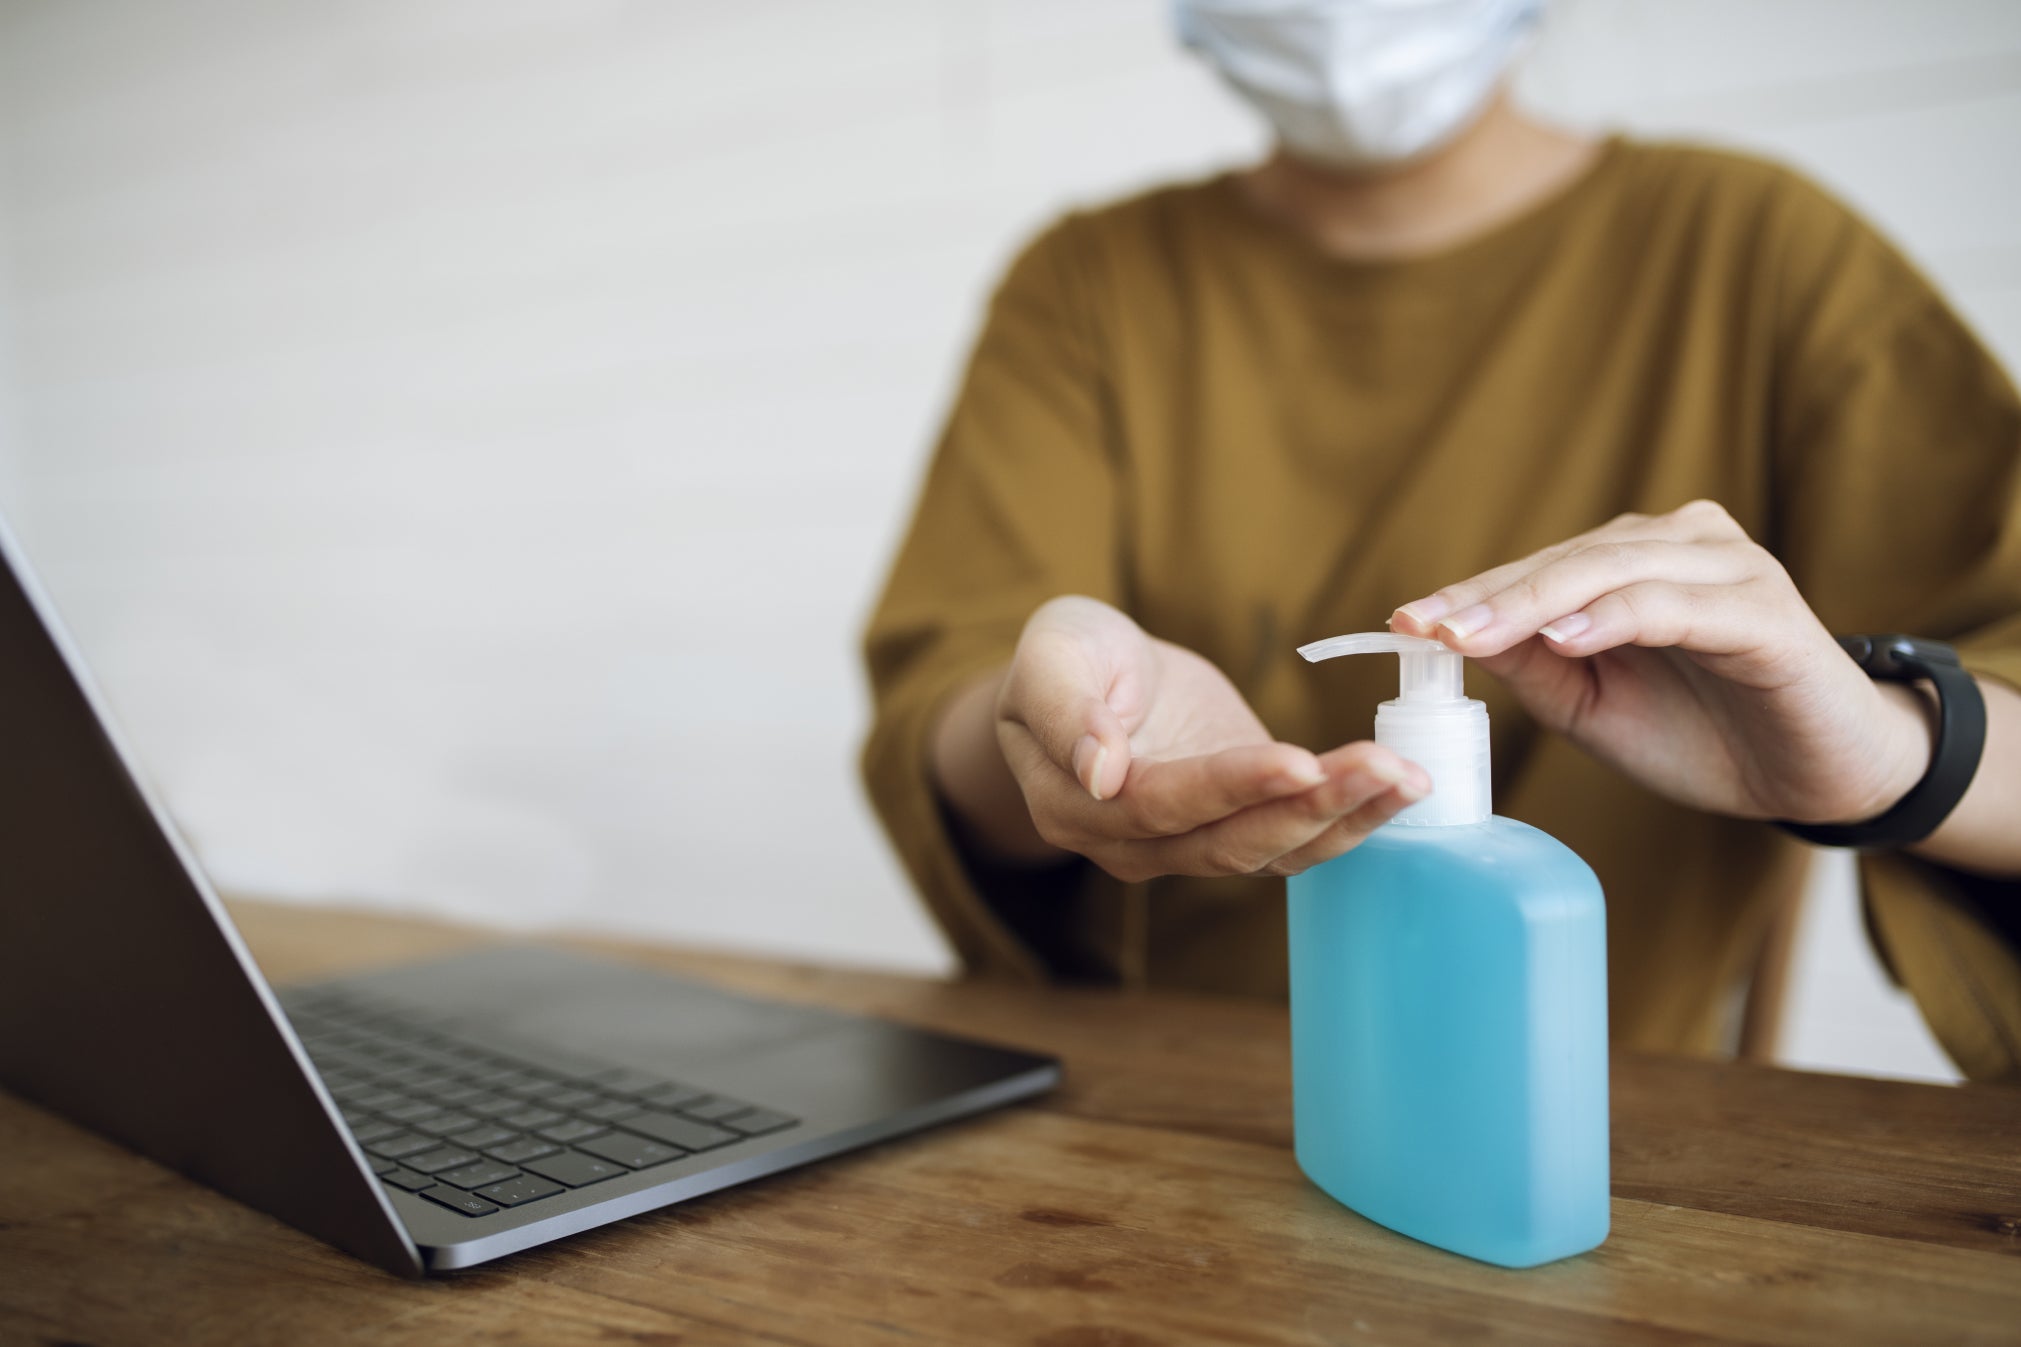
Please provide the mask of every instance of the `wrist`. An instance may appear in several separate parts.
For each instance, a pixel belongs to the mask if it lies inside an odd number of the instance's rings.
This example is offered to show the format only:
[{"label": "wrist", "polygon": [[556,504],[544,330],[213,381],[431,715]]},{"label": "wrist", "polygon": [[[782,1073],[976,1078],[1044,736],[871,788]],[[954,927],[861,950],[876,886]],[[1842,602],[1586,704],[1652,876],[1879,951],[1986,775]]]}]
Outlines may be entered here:
[{"label": "wrist", "polygon": [[[1780,826],[1812,844],[1867,849],[1921,846],[1941,830],[1970,793],[1985,753],[1989,725],[1985,699],[1976,677],[1961,668],[1954,648],[1941,642],[1898,634],[1840,636],[1836,640],[1863,672],[1884,683],[1928,682],[1935,711],[1935,728],[1926,730],[1928,749],[1923,751],[1899,700],[1870,702],[1868,714],[1882,736],[1873,741],[1874,778],[1885,780],[1890,770],[1902,776],[1921,758],[1923,775],[1889,807],[1849,823],[1809,824],[1780,819]],[[1874,787],[1873,795],[1885,799],[1886,787]],[[1890,753],[1889,740],[1902,747]]]},{"label": "wrist", "polygon": [[1938,708],[1934,699],[1917,684],[1900,682],[1872,683],[1881,703],[1880,724],[1886,727],[1881,758],[1890,768],[1868,807],[1851,823],[1881,816],[1901,801],[1927,775],[1933,758],[1938,728]]}]

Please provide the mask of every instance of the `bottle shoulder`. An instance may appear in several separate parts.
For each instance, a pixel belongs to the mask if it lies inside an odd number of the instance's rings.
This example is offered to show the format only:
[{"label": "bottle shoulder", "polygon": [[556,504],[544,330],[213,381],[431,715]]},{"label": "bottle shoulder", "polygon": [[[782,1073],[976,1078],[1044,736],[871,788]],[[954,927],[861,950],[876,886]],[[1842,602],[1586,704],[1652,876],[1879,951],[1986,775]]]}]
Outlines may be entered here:
[{"label": "bottle shoulder", "polygon": [[1474,824],[1411,826],[1392,823],[1382,826],[1351,851],[1327,864],[1347,873],[1383,870],[1406,882],[1436,872],[1444,877],[1521,894],[1568,896],[1580,894],[1600,895],[1599,883],[1590,866],[1571,849],[1546,832],[1513,819],[1495,816]]}]

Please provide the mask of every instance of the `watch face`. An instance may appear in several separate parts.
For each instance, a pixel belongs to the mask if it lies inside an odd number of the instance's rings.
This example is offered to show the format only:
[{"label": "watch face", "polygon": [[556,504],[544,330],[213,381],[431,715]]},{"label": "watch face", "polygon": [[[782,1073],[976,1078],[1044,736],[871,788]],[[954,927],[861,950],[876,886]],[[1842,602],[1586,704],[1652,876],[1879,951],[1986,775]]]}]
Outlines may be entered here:
[{"label": "watch face", "polygon": [[1897,634],[1865,638],[1869,645],[1867,659],[1855,657],[1870,674],[1878,678],[1909,679],[1923,676],[1922,667],[1934,664],[1957,667],[1958,661],[1954,648],[1944,642]]}]

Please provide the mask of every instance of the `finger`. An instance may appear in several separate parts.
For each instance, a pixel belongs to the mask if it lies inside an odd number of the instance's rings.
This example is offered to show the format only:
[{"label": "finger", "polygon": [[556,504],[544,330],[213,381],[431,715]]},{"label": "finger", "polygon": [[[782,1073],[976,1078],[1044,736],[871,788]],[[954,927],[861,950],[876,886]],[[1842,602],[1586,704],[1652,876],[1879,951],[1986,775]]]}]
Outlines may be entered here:
[{"label": "finger", "polygon": [[1100,802],[1112,798],[1122,787],[1132,766],[1130,744],[1111,708],[1104,702],[1090,712],[1089,729],[1076,743],[1072,755],[1072,775],[1093,801]]},{"label": "finger", "polygon": [[1519,577],[1535,571],[1563,557],[1603,542],[1658,541],[1688,542],[1744,540],[1748,535],[1718,502],[1700,498],[1658,516],[1625,512],[1590,530],[1400,606],[1389,621],[1393,631],[1433,638],[1440,621],[1507,587]]},{"label": "finger", "polygon": [[[1021,641],[998,702],[999,736],[1009,758],[1014,737],[1027,738],[1052,766],[1072,777],[1089,796],[1098,801],[1115,794],[1129,771],[1130,749],[1127,731],[1107,699],[1111,680],[1102,655],[1070,631],[1029,632]],[[1022,730],[1022,735],[1004,735],[1002,725]]]},{"label": "finger", "polygon": [[1287,798],[1260,804],[1181,835],[1128,842],[1116,850],[1121,863],[1146,874],[1231,875],[1261,873],[1279,857],[1311,841],[1340,820],[1382,795],[1396,797],[1384,816],[1425,795],[1431,785],[1422,768],[1373,743],[1361,742],[1337,749],[1320,759],[1329,774],[1325,784]]},{"label": "finger", "polygon": [[1284,742],[1231,747],[1211,754],[1166,761],[1136,760],[1114,803],[1111,817],[1129,830],[1124,835],[1139,837],[1173,836],[1210,824],[1257,804],[1310,789],[1327,781],[1329,775],[1314,753]]},{"label": "finger", "polygon": [[1707,655],[1736,655],[1768,645],[1774,634],[1764,606],[1752,600],[1742,587],[1727,585],[1684,585],[1652,581],[1622,587],[1600,596],[1586,606],[1546,625],[1540,633],[1559,654],[1579,656],[1590,655],[1621,646],[1676,647]]},{"label": "finger", "polygon": [[1489,570],[1401,606],[1394,611],[1389,622],[1390,629],[1405,634],[1433,638],[1438,622],[1474,601],[1469,595],[1489,592],[1504,587],[1518,576],[1543,566],[1574,548],[1586,544],[1590,535],[1582,535]]},{"label": "finger", "polygon": [[1660,535],[1683,541],[1727,541],[1750,538],[1745,529],[1722,504],[1708,498],[1699,498],[1688,502],[1662,515],[1652,517],[1651,525]]},{"label": "finger", "polygon": [[1301,873],[1351,850],[1398,813],[1424,796],[1404,786],[1397,786],[1376,795],[1338,819],[1303,845],[1279,857],[1264,867],[1266,873],[1287,877]]},{"label": "finger", "polygon": [[1736,587],[1757,574],[1754,560],[1760,549],[1747,542],[1681,542],[1665,540],[1596,541],[1515,578],[1499,590],[1483,593],[1469,587],[1455,587],[1469,604],[1439,622],[1435,635],[1451,648],[1474,657],[1496,654],[1535,634],[1553,620],[1587,607],[1605,593],[1645,582]]},{"label": "finger", "polygon": [[1084,854],[1101,845],[1181,834],[1257,804],[1310,790],[1328,779],[1315,755],[1295,745],[1269,743],[1243,746],[1196,757],[1167,761],[1132,760],[1128,778],[1111,799],[1097,801],[1077,780],[1053,767],[1026,735],[1024,745],[1006,742],[1007,757],[1023,785],[1034,823],[1046,841]]},{"label": "finger", "polygon": [[1390,621],[1394,630],[1430,637],[1441,619],[1474,601],[1473,596],[1497,591],[1522,576],[1575,551],[1609,539],[1651,536],[1658,517],[1626,512],[1597,527],[1444,588],[1398,608]]}]

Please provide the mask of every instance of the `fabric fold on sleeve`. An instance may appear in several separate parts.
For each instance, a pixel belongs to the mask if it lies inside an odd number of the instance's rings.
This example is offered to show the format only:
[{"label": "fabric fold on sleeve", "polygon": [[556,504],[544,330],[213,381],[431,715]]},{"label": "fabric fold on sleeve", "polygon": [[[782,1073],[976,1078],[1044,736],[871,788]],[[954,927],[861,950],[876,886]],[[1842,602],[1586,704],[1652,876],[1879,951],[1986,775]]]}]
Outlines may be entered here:
[{"label": "fabric fold on sleeve", "polygon": [[[1788,334],[1778,491],[1782,558],[1814,611],[1836,633],[1903,632],[1952,642],[1968,670],[2021,688],[2021,399],[2001,366],[1923,277],[1883,239],[1838,207],[1815,204],[1808,257],[1828,260],[1829,279],[1796,288],[1807,297]],[[1970,1078],[2021,1080],[2021,881],[1969,874],[1903,853],[1875,852],[1859,858],[1863,898],[1882,959],[1913,996],[1936,1038]]]},{"label": "fabric fold on sleeve", "polygon": [[[930,912],[970,972],[1035,979],[1055,972],[984,893],[929,775],[931,736],[947,698],[975,677],[1008,664],[1026,619],[1045,600],[1069,593],[1118,602],[1117,465],[1097,326],[1092,317],[1090,262],[1070,216],[1024,249],[995,293],[896,559],[865,634],[864,649],[874,706],[861,766],[872,805]],[[1036,901],[1051,891],[1046,874],[994,870],[990,887],[1001,902],[1024,882]]]},{"label": "fabric fold on sleeve", "polygon": [[1038,958],[982,894],[955,839],[929,775],[930,736],[943,702],[967,681],[1003,664],[1008,652],[989,651],[966,662],[949,662],[931,679],[914,679],[912,688],[880,701],[876,726],[864,745],[861,766],[869,797],[909,877],[967,972],[1037,982],[1046,974]]}]

